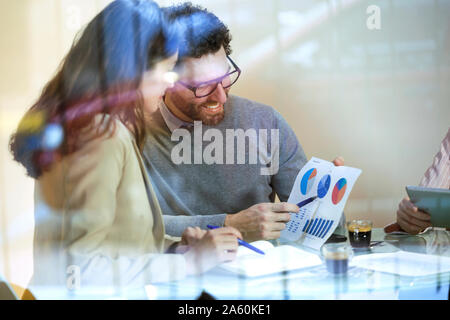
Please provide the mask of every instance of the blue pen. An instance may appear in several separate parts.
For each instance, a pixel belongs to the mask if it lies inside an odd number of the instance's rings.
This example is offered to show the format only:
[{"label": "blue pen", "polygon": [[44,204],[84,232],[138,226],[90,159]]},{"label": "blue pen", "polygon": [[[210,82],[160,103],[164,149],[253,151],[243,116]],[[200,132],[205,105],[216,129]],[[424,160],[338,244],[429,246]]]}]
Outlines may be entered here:
[{"label": "blue pen", "polygon": [[[238,238],[238,242],[239,244],[260,254],[264,255],[265,253],[259,249],[242,240]],[[208,225],[206,226],[210,229],[216,229],[221,227],[216,226]]]},{"label": "blue pen", "polygon": [[316,199],[318,197],[316,196],[309,198],[298,203],[297,206],[300,208],[310,203]]}]

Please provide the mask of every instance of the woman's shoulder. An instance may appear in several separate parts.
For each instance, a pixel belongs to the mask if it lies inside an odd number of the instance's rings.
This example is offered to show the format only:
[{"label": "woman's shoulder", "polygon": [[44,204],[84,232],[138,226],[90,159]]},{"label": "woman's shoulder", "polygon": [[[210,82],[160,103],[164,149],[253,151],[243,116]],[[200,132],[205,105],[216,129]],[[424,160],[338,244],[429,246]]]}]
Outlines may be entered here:
[{"label": "woman's shoulder", "polygon": [[133,145],[133,136],[129,129],[124,125],[122,121],[115,116],[113,116],[106,114],[99,114],[94,117],[92,125],[81,133],[79,141],[79,153],[87,153],[100,152],[103,154],[122,152],[127,153]]},{"label": "woman's shoulder", "polygon": [[116,116],[112,116],[108,114],[99,114],[94,117],[92,125],[87,129],[86,134],[87,132],[86,138],[89,139],[89,137],[97,137],[101,140],[115,140],[128,143],[134,139],[132,133],[120,119]]},{"label": "woman's shoulder", "polygon": [[113,116],[108,114],[98,114],[94,117],[93,126],[98,130],[105,131],[105,133],[109,133],[112,137],[117,137],[121,138],[125,137],[131,139],[133,138],[131,131],[127,127],[117,116]]}]

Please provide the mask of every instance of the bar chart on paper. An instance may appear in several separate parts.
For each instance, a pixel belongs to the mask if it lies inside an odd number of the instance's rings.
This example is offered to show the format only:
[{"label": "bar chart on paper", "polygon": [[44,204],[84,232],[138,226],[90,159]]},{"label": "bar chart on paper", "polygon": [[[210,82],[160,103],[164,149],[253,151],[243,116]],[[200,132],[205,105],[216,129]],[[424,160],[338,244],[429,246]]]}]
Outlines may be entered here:
[{"label": "bar chart on paper", "polygon": [[302,230],[306,235],[306,237],[311,236],[323,239],[328,232],[331,228],[334,222],[335,221],[327,219],[319,218],[314,218],[310,224],[310,220],[307,220]]},{"label": "bar chart on paper", "polygon": [[303,234],[306,240],[321,239],[326,240],[329,231],[333,229],[334,220],[330,218],[318,217],[314,217],[314,213],[319,205],[319,203],[312,203],[311,206],[302,207],[299,212],[291,215],[291,221],[287,224],[287,228],[290,234],[297,234],[298,237],[289,239],[293,241],[296,240]]}]

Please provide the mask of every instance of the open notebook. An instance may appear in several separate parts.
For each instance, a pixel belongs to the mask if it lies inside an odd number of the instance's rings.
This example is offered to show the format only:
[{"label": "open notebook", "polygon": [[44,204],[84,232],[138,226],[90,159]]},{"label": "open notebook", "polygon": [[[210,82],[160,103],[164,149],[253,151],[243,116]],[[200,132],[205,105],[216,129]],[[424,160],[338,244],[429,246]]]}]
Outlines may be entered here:
[{"label": "open notebook", "polygon": [[251,250],[243,246],[239,246],[236,259],[233,261],[224,263],[219,266],[221,268],[231,272],[236,273],[250,277],[254,277],[267,275],[285,271],[289,271],[316,266],[322,264],[322,261],[318,255],[309,252],[289,245],[284,245],[275,247],[268,241],[261,240],[250,243],[254,246],[265,252],[265,256]]}]

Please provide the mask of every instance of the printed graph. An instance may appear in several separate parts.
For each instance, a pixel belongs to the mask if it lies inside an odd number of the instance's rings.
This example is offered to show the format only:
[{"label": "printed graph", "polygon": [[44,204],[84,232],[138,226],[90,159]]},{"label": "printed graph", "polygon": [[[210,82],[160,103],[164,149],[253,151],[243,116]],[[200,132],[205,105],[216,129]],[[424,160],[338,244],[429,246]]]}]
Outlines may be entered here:
[{"label": "printed graph", "polygon": [[338,180],[334,187],[332,195],[332,200],[333,204],[337,205],[342,199],[344,197],[347,186],[347,180],[344,178],[340,178],[342,179]]},{"label": "printed graph", "polygon": [[312,168],[306,172],[302,178],[300,185],[300,190],[303,195],[306,195],[311,189],[314,183],[315,178],[317,175],[317,170],[316,168]]},{"label": "printed graph", "polygon": [[287,228],[289,231],[294,233],[298,231],[299,228],[303,225],[305,217],[305,215],[307,212],[307,207],[302,207],[298,213],[295,213],[291,214],[291,220],[288,222],[287,227]]},{"label": "printed graph", "polygon": [[317,195],[320,198],[324,198],[328,192],[330,185],[331,178],[330,175],[326,174],[328,175],[324,175],[319,182],[318,186]]},{"label": "printed graph", "polygon": [[307,234],[320,238],[324,238],[324,237],[327,233],[335,221],[321,218],[315,218],[310,225],[310,220],[307,220],[304,226],[302,231],[306,233]]}]

